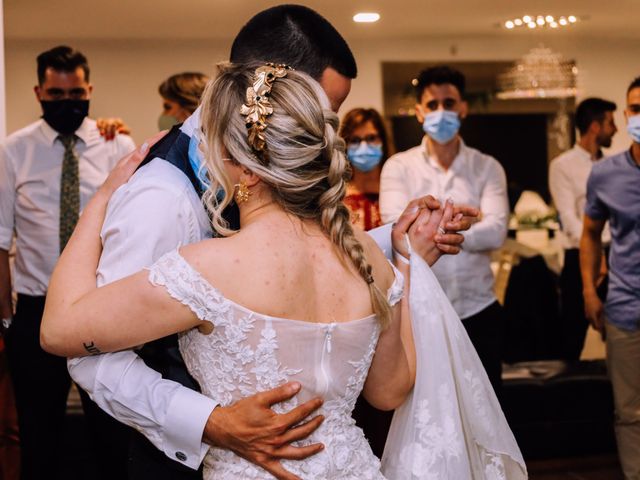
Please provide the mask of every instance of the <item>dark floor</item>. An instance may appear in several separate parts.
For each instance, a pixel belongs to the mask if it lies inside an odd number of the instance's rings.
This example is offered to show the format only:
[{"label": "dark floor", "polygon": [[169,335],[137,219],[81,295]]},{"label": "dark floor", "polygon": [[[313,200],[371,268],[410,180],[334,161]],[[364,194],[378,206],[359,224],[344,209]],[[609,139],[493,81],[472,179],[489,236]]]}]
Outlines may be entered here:
[{"label": "dark floor", "polygon": [[606,454],[580,458],[555,459],[526,461],[530,476],[530,480],[623,480],[623,476],[616,455],[614,454]]}]

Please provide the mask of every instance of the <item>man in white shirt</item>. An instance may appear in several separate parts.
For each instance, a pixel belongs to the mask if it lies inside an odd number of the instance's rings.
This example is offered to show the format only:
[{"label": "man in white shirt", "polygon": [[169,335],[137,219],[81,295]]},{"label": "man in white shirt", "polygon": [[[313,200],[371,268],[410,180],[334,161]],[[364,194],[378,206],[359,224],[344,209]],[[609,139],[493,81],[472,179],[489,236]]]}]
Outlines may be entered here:
[{"label": "man in white shirt", "polygon": [[[612,138],[617,131],[613,115],[616,109],[615,103],[599,98],[587,98],[578,105],[575,116],[575,122],[580,136],[573,148],[551,161],[549,169],[549,183],[550,191],[560,219],[562,240],[564,249],[564,263],[560,278],[561,302],[561,325],[558,332],[562,335],[561,341],[563,358],[570,361],[579,360],[589,323],[585,316],[579,260],[579,247],[583,226],[583,217],[586,201],[587,181],[593,165],[603,158],[602,148],[611,147]],[[608,226],[603,233],[603,244],[608,245],[610,238]],[[606,293],[606,282],[602,281],[600,291],[603,297]],[[606,262],[603,256],[603,276],[606,271]]]},{"label": "man in white shirt", "polygon": [[[153,355],[141,350],[144,361],[133,350],[69,361],[72,377],[88,391],[99,405],[115,417],[139,430],[157,449],[136,439],[133,446],[129,478],[199,478],[199,473],[178,466],[197,469],[210,445],[229,449],[269,471],[279,479],[296,479],[278,463],[281,458],[302,458],[319,451],[314,447],[293,447],[289,442],[304,437],[318,426],[321,419],[313,419],[303,426],[289,429],[304,419],[321,404],[315,399],[300,406],[290,414],[276,416],[269,404],[294,396],[297,390],[287,385],[226,407],[218,406],[216,401],[188,388],[188,380],[179,370],[178,353],[167,338],[165,345],[153,343],[163,355]],[[161,255],[183,243],[189,243],[210,236],[208,221],[195,192],[203,189],[193,168],[198,169],[197,153],[199,122],[194,114],[180,129],[169,132],[170,141],[161,140],[149,154],[153,159],[145,165],[111,199],[102,232],[103,248],[98,274],[99,284],[110,282],[150,265]],[[266,10],[256,15],[241,31],[232,45],[231,61],[246,62],[262,59],[291,65],[310,74],[320,82],[336,110],[349,92],[351,79],[356,75],[355,61],[344,39],[325,19],[306,7],[287,5]],[[443,237],[443,249],[454,254],[461,236],[452,234]],[[455,230],[466,227],[464,222],[454,223],[446,227]],[[381,233],[390,249],[390,228]],[[163,374],[150,369],[148,363]]]},{"label": "man in white shirt", "polygon": [[465,233],[465,241],[459,255],[442,258],[433,267],[433,271],[463,323],[497,393],[501,384],[501,361],[503,333],[502,310],[493,292],[494,279],[490,266],[490,251],[499,248],[503,243],[506,235],[509,210],[506,189],[506,178],[502,166],[493,158],[465,145],[458,133],[461,121],[467,114],[467,105],[464,100],[465,78],[461,73],[446,66],[428,68],[418,76],[416,90],[417,97],[416,116],[426,132],[421,145],[395,155],[386,162],[381,175],[380,206],[383,222],[392,222],[397,219],[409,199],[430,194],[441,200],[451,198],[454,202],[479,207],[481,219]]},{"label": "man in white shirt", "polygon": [[[39,346],[39,331],[49,279],[60,252],[71,234],[80,211],[102,183],[116,162],[136,147],[130,137],[119,135],[110,142],[101,137],[94,121],[87,117],[92,87],[89,81],[89,67],[83,54],[61,45],[38,56],[38,84],[35,88],[36,97],[42,105],[43,118],[10,135],[0,146],[0,305],[4,327],[10,327],[6,333],[7,355],[15,393],[20,434],[22,479],[59,479],[58,461],[70,379],[64,359],[47,354]],[[105,441],[100,449],[104,463],[95,472],[99,479],[123,473],[126,466],[126,451],[115,445],[112,453],[120,457],[119,463],[110,456],[110,444],[130,434],[122,427],[94,407],[96,414],[105,417],[115,431],[116,438],[106,438],[104,429],[95,441]],[[12,319],[11,286],[8,259],[8,252],[14,233],[16,238],[16,250],[14,288],[18,295],[15,317]],[[84,411],[90,412],[92,402],[87,400]]]}]

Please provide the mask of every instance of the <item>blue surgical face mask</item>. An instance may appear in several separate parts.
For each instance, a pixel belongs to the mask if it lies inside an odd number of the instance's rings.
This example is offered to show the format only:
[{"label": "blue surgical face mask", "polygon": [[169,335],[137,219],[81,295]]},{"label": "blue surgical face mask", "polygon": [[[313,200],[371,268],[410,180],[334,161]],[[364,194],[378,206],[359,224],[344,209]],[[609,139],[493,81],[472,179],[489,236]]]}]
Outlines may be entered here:
[{"label": "blue surgical face mask", "polygon": [[452,140],[457,135],[461,123],[458,114],[455,112],[444,110],[438,110],[427,114],[426,113],[423,125],[423,130],[433,140],[441,144],[445,144]]},{"label": "blue surgical face mask", "polygon": [[188,156],[191,167],[200,183],[203,190],[206,190],[210,185],[210,181],[207,174],[206,164],[203,157],[202,152],[199,147],[200,143],[200,138],[199,129],[194,129],[189,143]]},{"label": "blue surgical face mask", "polygon": [[353,167],[362,172],[369,172],[378,166],[382,159],[383,155],[382,145],[370,144],[363,141],[357,146],[349,146],[347,152],[347,156]]},{"label": "blue surgical face mask", "polygon": [[635,143],[640,143],[640,114],[633,115],[635,116],[628,117],[627,124],[627,129],[628,133]]}]

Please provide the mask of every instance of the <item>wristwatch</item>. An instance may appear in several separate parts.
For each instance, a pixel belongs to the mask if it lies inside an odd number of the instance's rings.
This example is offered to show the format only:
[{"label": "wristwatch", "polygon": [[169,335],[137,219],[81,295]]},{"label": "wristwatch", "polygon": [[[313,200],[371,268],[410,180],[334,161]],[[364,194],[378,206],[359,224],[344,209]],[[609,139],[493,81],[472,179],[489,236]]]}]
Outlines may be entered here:
[{"label": "wristwatch", "polygon": [[1,321],[2,328],[6,329],[10,329],[9,328],[13,320],[13,317],[9,317],[7,318],[2,318]]}]

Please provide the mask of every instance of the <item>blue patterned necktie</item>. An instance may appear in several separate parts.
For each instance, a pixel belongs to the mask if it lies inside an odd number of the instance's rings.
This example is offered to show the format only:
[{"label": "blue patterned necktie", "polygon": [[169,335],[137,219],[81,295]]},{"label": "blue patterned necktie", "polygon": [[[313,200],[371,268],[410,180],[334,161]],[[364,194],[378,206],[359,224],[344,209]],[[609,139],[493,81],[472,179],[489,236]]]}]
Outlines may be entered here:
[{"label": "blue patterned necktie", "polygon": [[61,253],[72,234],[79,217],[80,203],[79,172],[78,156],[74,148],[78,138],[73,134],[70,135],[61,135],[58,137],[65,148],[62,166],[62,171],[60,189],[60,214],[59,229],[60,251]]}]

